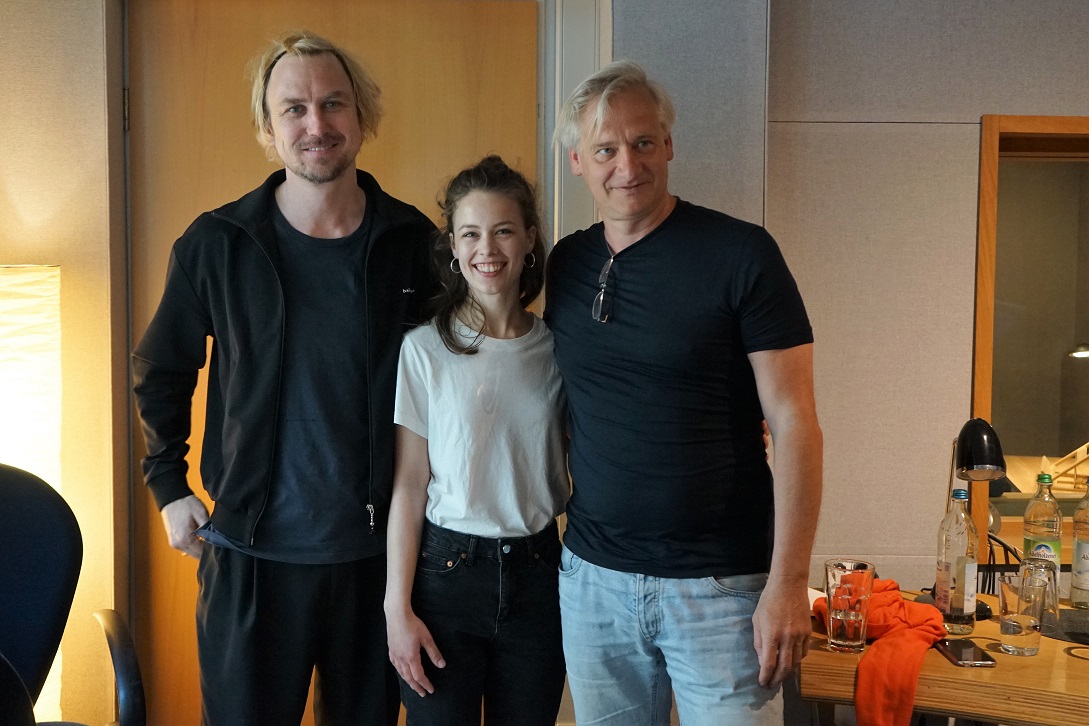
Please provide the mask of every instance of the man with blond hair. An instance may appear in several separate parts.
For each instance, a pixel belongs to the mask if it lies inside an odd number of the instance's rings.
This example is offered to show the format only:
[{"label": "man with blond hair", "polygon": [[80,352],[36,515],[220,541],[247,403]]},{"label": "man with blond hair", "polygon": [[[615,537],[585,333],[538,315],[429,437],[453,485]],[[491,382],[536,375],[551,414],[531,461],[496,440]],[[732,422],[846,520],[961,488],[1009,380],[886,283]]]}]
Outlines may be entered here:
[{"label": "man with blond hair", "polygon": [[[603,221],[558,242],[549,260],[546,313],[572,416],[569,464],[573,485],[561,561],[560,588],[564,648],[577,722],[603,726],[668,725],[673,691],[683,725],[783,724],[779,686],[805,654],[811,629],[806,584],[821,492],[822,442],[813,396],[812,332],[798,289],[773,239],[760,227],[678,199],[667,190],[675,111],[667,93],[633,62],[608,65],[576,88],[561,111],[555,139],[567,148],[572,171],[586,181]],[[765,417],[774,442],[774,483],[766,460],[762,424]]]},{"label": "man with blond hair", "polygon": [[[427,247],[434,226],[418,210],[385,194],[372,176],[355,168],[361,143],[375,134],[381,112],[379,87],[354,59],[328,41],[305,31],[279,37],[254,63],[253,112],[259,141],[284,167],[243,198],[200,216],[173,246],[161,304],[133,355],[134,389],[148,452],[143,464],[146,483],[159,507],[171,546],[199,560],[197,624],[204,725],[217,726],[299,725],[313,673],[317,724],[395,724],[398,716],[397,682],[388,661],[382,605],[385,583],[385,527],[392,484],[394,384],[401,334],[419,319],[431,287]],[[192,395],[209,336],[212,342],[201,478],[214,505],[211,515],[185,482]]]}]

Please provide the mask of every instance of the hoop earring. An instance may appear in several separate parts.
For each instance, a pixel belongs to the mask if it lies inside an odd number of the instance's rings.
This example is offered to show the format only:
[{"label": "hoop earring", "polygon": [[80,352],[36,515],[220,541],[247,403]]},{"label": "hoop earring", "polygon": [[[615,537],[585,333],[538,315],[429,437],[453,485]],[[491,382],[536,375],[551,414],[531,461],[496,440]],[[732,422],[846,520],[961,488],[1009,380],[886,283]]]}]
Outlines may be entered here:
[{"label": "hoop earring", "polygon": [[455,274],[460,274],[461,272],[459,259],[457,257],[453,257],[450,262],[449,267],[450,271]]},{"label": "hoop earring", "polygon": [[531,269],[535,267],[536,261],[535,254],[532,252],[527,254],[524,263],[524,267],[527,269]]}]

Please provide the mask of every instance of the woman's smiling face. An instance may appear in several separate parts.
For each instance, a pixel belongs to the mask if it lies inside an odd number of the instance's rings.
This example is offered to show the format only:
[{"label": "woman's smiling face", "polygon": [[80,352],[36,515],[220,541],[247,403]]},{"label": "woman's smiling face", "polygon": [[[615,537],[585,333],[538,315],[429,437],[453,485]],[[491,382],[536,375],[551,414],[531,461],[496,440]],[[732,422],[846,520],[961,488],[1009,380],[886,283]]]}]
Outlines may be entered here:
[{"label": "woman's smiling face", "polygon": [[487,296],[497,296],[505,301],[509,297],[517,304],[520,292],[519,283],[526,255],[532,251],[536,233],[534,228],[527,229],[518,204],[512,197],[492,192],[472,191],[459,201],[453,218],[452,250],[474,298],[483,303]]}]

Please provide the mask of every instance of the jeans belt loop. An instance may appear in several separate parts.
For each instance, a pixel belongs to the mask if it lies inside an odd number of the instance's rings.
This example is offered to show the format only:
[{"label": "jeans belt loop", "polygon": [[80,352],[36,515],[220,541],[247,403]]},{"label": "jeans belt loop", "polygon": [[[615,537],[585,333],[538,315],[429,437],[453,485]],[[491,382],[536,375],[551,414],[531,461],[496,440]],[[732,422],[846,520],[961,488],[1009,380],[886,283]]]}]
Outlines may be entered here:
[{"label": "jeans belt loop", "polygon": [[526,564],[531,567],[534,563],[536,555],[536,549],[535,544],[536,536],[530,536],[525,538],[526,560]]},{"label": "jeans belt loop", "polygon": [[472,566],[474,562],[477,543],[477,537],[474,535],[470,535],[466,555],[466,566]]}]

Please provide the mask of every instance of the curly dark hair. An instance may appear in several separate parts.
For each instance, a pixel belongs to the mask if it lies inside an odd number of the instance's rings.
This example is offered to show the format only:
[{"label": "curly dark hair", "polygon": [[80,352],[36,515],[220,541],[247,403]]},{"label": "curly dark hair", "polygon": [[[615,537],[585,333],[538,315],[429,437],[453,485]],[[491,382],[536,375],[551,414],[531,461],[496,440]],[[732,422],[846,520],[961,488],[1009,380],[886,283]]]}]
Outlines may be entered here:
[{"label": "curly dark hair", "polygon": [[542,291],[544,283],[545,250],[534,188],[522,174],[508,166],[499,155],[489,155],[474,165],[461,171],[449,182],[439,203],[444,223],[433,237],[431,263],[441,286],[429,303],[440,338],[448,349],[457,354],[475,354],[484,334],[480,333],[467,345],[456,335],[457,314],[466,303],[484,318],[484,310],[474,301],[465,277],[451,270],[452,253],[453,218],[461,201],[470,193],[478,191],[504,195],[516,202],[522,214],[525,229],[535,228],[536,232],[532,252],[536,262],[532,267],[524,266],[519,279],[520,304],[524,308],[531,304]]}]

